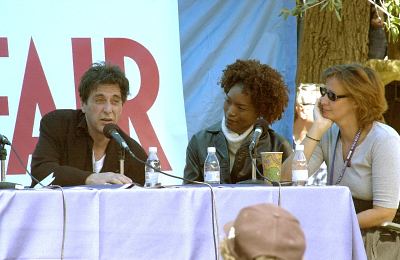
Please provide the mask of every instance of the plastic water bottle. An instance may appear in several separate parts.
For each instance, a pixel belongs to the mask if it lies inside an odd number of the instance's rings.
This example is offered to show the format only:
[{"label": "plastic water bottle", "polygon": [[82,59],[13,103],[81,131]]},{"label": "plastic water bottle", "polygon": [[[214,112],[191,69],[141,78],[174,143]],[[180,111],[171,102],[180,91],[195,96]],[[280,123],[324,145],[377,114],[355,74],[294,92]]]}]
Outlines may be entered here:
[{"label": "plastic water bottle", "polygon": [[204,166],[204,182],[211,184],[220,184],[220,168],[218,159],[216,155],[216,148],[214,147],[208,147],[207,150],[208,154],[205,161]]},{"label": "plastic water bottle", "polygon": [[296,145],[295,153],[293,158],[292,165],[292,181],[294,186],[305,186],[308,180],[308,166],[306,158],[304,152],[304,145]]},{"label": "plastic water bottle", "polygon": [[[145,187],[153,187],[157,185],[158,184],[158,180],[159,172],[156,171],[150,167],[146,165],[145,166]],[[148,164],[161,171],[161,167],[160,162],[157,155],[157,147],[149,147],[149,154],[147,159],[146,164]]]}]

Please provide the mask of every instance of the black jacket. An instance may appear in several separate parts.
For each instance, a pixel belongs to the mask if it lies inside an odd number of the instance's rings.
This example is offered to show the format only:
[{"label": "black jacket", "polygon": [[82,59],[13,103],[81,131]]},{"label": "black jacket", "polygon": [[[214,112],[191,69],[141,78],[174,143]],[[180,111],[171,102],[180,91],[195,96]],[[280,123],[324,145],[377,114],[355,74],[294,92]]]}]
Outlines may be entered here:
[{"label": "black jacket", "polygon": [[[93,141],[88,132],[87,124],[84,113],[80,110],[61,109],[53,111],[45,115],[42,119],[40,125],[40,134],[38,142],[32,156],[31,169],[33,176],[40,181],[53,172],[55,179],[52,184],[63,186],[84,185],[87,177],[93,173],[92,153]],[[112,138],[106,149],[106,155],[101,172],[119,172],[119,162],[121,151],[120,146]],[[144,165],[133,159],[126,153],[125,158],[124,173],[134,181],[142,185],[144,184]],[[147,157],[146,153],[138,143],[121,131],[121,134],[128,144],[132,152],[139,158],[145,161]],[[32,187],[37,183],[33,180]]]},{"label": "black jacket", "polygon": [[[228,145],[224,135],[221,129],[221,121],[199,132],[192,137],[187,148],[186,155],[186,164],[184,172],[184,177],[191,180],[204,181],[203,170],[204,162],[207,155],[207,147],[211,146],[216,147],[216,152],[220,166],[220,173],[221,183],[235,183],[251,179],[252,163],[248,149],[252,134],[251,134],[245,139],[236,153],[235,160],[231,174],[230,171],[230,162],[229,158]],[[262,174],[262,167],[261,160],[259,157],[261,152],[283,152],[282,161],[283,161],[292,154],[292,149],[288,141],[273,131],[273,130],[269,128],[261,136],[256,148],[257,160],[257,167]]]}]

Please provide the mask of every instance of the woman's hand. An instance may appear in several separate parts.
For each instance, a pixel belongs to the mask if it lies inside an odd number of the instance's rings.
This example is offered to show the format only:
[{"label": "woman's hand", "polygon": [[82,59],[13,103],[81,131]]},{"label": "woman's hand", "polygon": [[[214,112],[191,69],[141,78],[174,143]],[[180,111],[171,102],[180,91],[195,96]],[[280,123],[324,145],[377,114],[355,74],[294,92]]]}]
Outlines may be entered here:
[{"label": "woman's hand", "polygon": [[320,98],[318,98],[314,107],[313,115],[314,117],[314,123],[313,125],[317,126],[318,129],[323,133],[331,127],[333,123],[333,121],[324,117],[323,116],[321,111],[323,110],[320,100]]}]

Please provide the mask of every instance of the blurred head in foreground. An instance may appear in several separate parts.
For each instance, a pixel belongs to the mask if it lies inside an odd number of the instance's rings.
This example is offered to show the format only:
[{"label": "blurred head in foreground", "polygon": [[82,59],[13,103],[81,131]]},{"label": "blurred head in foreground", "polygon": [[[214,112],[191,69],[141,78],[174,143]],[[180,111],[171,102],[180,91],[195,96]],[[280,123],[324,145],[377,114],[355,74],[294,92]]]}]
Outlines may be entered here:
[{"label": "blurred head in foreground", "polygon": [[225,225],[225,229],[227,236],[221,243],[221,254],[224,260],[251,260],[255,259],[260,260],[272,259],[281,260],[302,260],[305,250],[305,237],[298,220],[290,213],[286,210],[273,204],[259,204],[247,207],[241,209],[234,222]]}]

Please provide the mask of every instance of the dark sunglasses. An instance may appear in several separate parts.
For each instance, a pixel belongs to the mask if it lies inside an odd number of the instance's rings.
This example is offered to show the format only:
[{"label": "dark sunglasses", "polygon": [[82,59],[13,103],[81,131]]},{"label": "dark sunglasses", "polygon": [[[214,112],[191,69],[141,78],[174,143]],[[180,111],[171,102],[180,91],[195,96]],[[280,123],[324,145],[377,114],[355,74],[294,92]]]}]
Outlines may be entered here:
[{"label": "dark sunglasses", "polygon": [[333,92],[324,87],[320,87],[320,92],[322,97],[326,95],[327,95],[328,99],[332,101],[336,101],[338,99],[347,97],[347,95],[337,95]]}]

